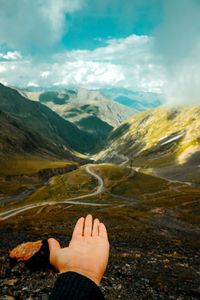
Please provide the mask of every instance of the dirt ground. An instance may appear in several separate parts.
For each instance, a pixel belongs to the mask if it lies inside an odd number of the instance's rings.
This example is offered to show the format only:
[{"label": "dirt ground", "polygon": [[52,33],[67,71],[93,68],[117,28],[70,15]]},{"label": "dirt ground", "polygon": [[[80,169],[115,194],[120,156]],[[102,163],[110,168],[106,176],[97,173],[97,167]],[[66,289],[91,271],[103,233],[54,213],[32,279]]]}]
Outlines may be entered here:
[{"label": "dirt ground", "polygon": [[186,223],[181,211],[174,208],[164,209],[158,208],[153,210],[146,206],[132,205],[118,199],[116,203],[107,207],[99,207],[68,205],[45,207],[41,210],[35,209],[0,223],[0,299],[43,299],[47,299],[57,275],[53,270],[47,269],[31,272],[23,262],[11,269],[8,258],[8,251],[21,242],[32,241],[54,237],[60,240],[63,246],[69,242],[73,227],[78,217],[90,213],[104,221],[108,229],[111,248],[108,268],[102,281],[101,287],[106,299],[149,299],[189,299],[200,299],[200,228],[198,223],[192,222]]}]

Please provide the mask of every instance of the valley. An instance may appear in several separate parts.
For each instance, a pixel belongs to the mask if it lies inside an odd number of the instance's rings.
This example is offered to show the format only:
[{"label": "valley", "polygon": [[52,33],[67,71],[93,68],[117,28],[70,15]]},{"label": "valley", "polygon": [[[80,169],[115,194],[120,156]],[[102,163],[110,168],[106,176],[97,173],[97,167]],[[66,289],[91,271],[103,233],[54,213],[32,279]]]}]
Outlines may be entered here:
[{"label": "valley", "polygon": [[[108,299],[171,299],[192,300],[199,298],[200,268],[199,248],[200,244],[200,213],[199,106],[174,110],[162,107],[145,111],[125,119],[117,108],[115,113],[119,115],[118,124],[109,123],[111,118],[116,119],[116,115],[107,113],[107,121],[95,110],[93,101],[109,101],[104,99],[93,99],[87,109],[87,121],[80,124],[85,118],[85,110],[80,119],[80,106],[75,121],[66,119],[38,101],[27,99],[16,91],[7,87],[0,86],[0,223],[0,299],[10,295],[16,299],[25,299],[31,296],[34,299],[46,298],[57,275],[51,270],[42,270],[32,273],[22,264],[13,269],[9,267],[8,251],[21,242],[32,241],[54,237],[60,239],[62,246],[69,242],[74,224],[79,217],[90,213],[104,221],[108,229],[111,248],[111,254],[108,269],[103,279],[101,287]],[[56,93],[55,101],[67,100]],[[43,94],[43,100],[47,101],[50,94]],[[13,286],[8,283],[15,279]],[[94,98],[99,96],[94,92]],[[42,279],[43,285],[39,286]],[[100,131],[104,133],[99,136]]]}]

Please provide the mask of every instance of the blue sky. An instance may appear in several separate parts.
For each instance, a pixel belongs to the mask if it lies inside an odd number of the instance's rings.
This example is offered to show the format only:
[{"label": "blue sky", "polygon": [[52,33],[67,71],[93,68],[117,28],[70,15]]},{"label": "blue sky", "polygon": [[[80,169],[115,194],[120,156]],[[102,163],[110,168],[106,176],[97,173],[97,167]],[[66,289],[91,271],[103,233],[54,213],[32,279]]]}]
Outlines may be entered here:
[{"label": "blue sky", "polygon": [[104,3],[98,5],[98,1],[91,1],[86,5],[84,6],[83,10],[76,12],[70,19],[71,25],[66,35],[62,39],[63,45],[68,49],[93,49],[105,45],[98,39],[116,38],[120,38],[129,36],[133,34],[140,35],[152,35],[154,30],[157,28],[162,18],[162,7],[163,9],[162,0],[146,1],[132,1],[128,0],[122,1],[114,0],[116,1],[104,1]]},{"label": "blue sky", "polygon": [[74,87],[79,86],[89,88],[125,88],[135,91],[157,92],[165,95],[168,102],[187,102],[191,97],[195,102],[199,101],[200,87],[199,75],[200,67],[200,5],[199,0],[75,0],[0,0],[0,81],[9,85],[29,87]]}]

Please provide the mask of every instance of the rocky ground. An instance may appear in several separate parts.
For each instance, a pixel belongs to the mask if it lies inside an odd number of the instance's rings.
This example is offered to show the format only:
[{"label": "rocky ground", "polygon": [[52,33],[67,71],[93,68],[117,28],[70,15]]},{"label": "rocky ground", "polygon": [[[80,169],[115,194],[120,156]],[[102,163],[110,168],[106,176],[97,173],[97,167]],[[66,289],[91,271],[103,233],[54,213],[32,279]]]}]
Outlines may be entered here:
[{"label": "rocky ground", "polygon": [[[119,219],[112,210],[113,218],[108,217],[106,211],[99,210],[94,213],[105,221],[110,233],[111,254],[108,269],[102,281],[101,288],[107,299],[131,299],[162,299],[191,300],[200,299],[200,258],[198,233],[193,236],[176,231],[176,236],[166,236],[164,227],[156,228],[151,225],[146,225],[143,229],[140,222],[134,226],[126,223],[123,230],[120,229]],[[15,300],[47,299],[57,276],[53,270],[49,269],[40,270],[33,272],[28,269],[24,263],[20,263],[11,269],[8,257],[8,251],[21,242],[28,241],[32,241],[53,236],[59,239],[62,245],[69,241],[75,218],[74,216],[75,210],[62,217],[66,217],[66,224],[61,220],[61,216],[54,214],[54,221],[51,221],[52,213],[46,221],[39,218],[35,220],[31,220],[27,218],[19,218],[0,225],[0,299]],[[118,226],[116,223],[118,219]],[[80,214],[85,212],[81,211]]]}]

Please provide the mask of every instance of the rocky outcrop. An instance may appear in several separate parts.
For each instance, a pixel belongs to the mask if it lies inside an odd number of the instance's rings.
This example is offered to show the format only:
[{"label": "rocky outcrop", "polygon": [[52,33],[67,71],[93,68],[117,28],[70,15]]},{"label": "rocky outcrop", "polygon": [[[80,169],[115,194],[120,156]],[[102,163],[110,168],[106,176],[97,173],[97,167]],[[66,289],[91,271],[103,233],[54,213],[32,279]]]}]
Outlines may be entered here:
[{"label": "rocky outcrop", "polygon": [[72,171],[77,169],[78,168],[77,164],[71,164],[69,165],[64,167],[58,168],[51,168],[43,169],[38,172],[38,175],[39,179],[43,180],[47,180],[52,177],[58,175],[64,174]]}]

